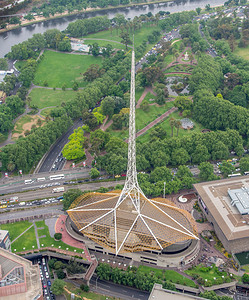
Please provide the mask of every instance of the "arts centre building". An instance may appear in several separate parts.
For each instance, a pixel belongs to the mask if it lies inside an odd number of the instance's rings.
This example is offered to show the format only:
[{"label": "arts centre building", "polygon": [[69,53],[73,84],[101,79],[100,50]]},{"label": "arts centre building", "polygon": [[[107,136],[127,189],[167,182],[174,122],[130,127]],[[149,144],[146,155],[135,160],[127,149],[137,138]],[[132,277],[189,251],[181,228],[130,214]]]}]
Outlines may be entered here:
[{"label": "arts centre building", "polygon": [[184,263],[186,264],[195,259],[198,253],[199,247],[199,241],[194,220],[188,212],[178,208],[171,202],[164,199],[148,199],[140,188],[137,180],[136,161],[136,153],[135,110],[135,56],[133,50],[132,55],[130,106],[128,160],[126,181],[122,191],[115,191],[103,194],[99,193],[89,193],[79,197],[72,205],[68,211],[69,217],[66,228],[71,235],[75,238],[84,241],[88,248],[95,251],[148,263],[161,266],[178,266]]},{"label": "arts centre building", "polygon": [[199,204],[208,220],[213,226],[218,237],[227,251],[231,253],[237,253],[249,251],[249,176],[240,176],[238,177],[195,184],[195,189],[198,194],[198,198]]}]

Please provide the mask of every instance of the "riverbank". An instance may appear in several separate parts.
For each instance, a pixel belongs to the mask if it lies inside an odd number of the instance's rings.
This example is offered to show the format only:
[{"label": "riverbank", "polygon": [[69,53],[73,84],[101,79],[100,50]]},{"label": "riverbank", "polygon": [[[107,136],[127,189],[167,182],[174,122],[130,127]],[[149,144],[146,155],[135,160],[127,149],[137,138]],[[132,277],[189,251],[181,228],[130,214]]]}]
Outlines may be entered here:
[{"label": "riverbank", "polygon": [[[160,0],[157,0],[153,1],[138,3],[133,3],[126,5],[113,6],[109,6],[105,8],[88,8],[84,10],[80,11],[74,11],[70,13],[68,13],[68,11],[62,13],[58,13],[53,16],[47,17],[47,18],[39,16],[40,17],[35,17],[35,19],[31,21],[27,20],[21,21],[23,22],[19,25],[13,24],[7,25],[7,27],[3,29],[0,29],[0,33],[2,33],[10,31],[17,28],[24,27],[42,22],[71,16],[96,12],[101,12],[119,9],[124,8],[140,7],[146,5],[150,5],[163,3],[172,2],[172,0],[163,0],[165,1]],[[221,5],[216,5],[218,6],[212,6],[212,8],[218,7]]]}]

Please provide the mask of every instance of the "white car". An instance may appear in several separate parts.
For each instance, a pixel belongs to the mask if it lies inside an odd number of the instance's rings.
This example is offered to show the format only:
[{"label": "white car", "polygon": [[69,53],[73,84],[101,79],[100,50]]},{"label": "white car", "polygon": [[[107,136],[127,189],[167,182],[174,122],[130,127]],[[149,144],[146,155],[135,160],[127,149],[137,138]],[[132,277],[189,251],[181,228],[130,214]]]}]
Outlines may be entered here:
[{"label": "white car", "polygon": [[50,278],[49,277],[49,275],[47,271],[46,273],[46,279]]}]

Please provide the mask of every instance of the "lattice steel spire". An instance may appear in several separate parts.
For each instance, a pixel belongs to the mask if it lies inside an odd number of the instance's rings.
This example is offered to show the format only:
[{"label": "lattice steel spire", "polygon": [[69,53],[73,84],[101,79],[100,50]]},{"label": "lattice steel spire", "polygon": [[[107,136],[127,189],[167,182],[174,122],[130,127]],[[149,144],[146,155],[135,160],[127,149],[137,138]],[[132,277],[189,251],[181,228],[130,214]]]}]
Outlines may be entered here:
[{"label": "lattice steel spire", "polygon": [[187,212],[175,207],[173,203],[164,199],[152,200],[147,199],[139,186],[137,179],[136,162],[136,151],[135,110],[135,55],[133,49],[132,53],[131,76],[130,103],[129,126],[128,163],[126,181],[123,190],[111,192],[105,194],[97,193],[91,193],[81,196],[75,200],[68,211],[70,217],[76,225],[80,232],[97,243],[114,251],[116,255],[120,253],[140,251],[160,251],[172,244],[193,239],[198,239],[194,220]]},{"label": "lattice steel spire", "polygon": [[129,131],[128,154],[128,161],[127,170],[126,181],[118,202],[117,207],[126,197],[130,197],[130,198],[138,212],[140,212],[140,193],[145,197],[139,185],[137,180],[136,159],[136,139],[135,116],[135,53],[133,49],[132,53],[131,72],[130,102],[129,123]]}]

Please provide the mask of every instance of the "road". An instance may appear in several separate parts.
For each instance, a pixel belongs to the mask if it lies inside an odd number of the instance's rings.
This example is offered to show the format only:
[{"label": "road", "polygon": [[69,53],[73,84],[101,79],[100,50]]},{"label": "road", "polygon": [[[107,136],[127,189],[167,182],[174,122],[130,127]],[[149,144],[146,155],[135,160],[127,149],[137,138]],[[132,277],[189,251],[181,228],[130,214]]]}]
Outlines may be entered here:
[{"label": "road", "polygon": [[[98,279],[98,281],[96,275],[94,275],[91,280],[90,283],[90,288],[91,290],[105,295],[114,297],[118,297],[125,300],[147,300],[149,297],[150,293],[148,292],[142,291],[129,287],[121,285],[115,284],[111,282]],[[97,281],[97,289],[96,286],[96,279]]]},{"label": "road", "polygon": [[[72,184],[64,185],[60,185],[64,187],[64,192],[52,193],[52,190],[57,187],[57,185],[53,185],[53,186],[40,189],[39,187],[40,185],[37,184],[33,186],[29,185],[28,186],[22,183],[20,185],[13,187],[15,188],[7,186],[3,190],[0,186],[1,190],[1,193],[8,191],[12,194],[10,194],[1,196],[0,200],[5,200],[10,198],[11,197],[17,197],[19,198],[19,202],[47,198],[56,197],[60,196],[69,189],[81,189],[82,191],[89,190],[95,190],[101,187],[107,187],[114,186],[119,183],[120,184],[124,184],[124,180],[119,180],[121,181],[112,181],[104,182],[106,181],[98,182],[93,182],[78,184]],[[39,188],[38,190],[34,190],[38,188]],[[44,183],[41,184],[44,185]],[[16,192],[13,191],[16,190]]]},{"label": "road", "polygon": [[64,213],[62,210],[62,204],[57,205],[42,207],[37,207],[34,209],[26,209],[24,214],[24,210],[5,213],[0,214],[0,222],[10,220],[22,218],[25,216],[26,217],[38,216],[42,215],[47,214],[59,215]]},{"label": "road", "polygon": [[53,165],[55,164],[55,168],[53,168],[53,170],[61,170],[65,164],[65,160],[60,160],[62,158],[61,156],[59,160],[56,164],[55,162],[58,157],[60,154],[64,146],[68,141],[68,137],[73,133],[76,128],[83,126],[83,121],[81,120],[77,120],[69,130],[58,139],[47,154],[46,158],[45,159],[41,165],[37,173],[48,172],[52,169]]}]

